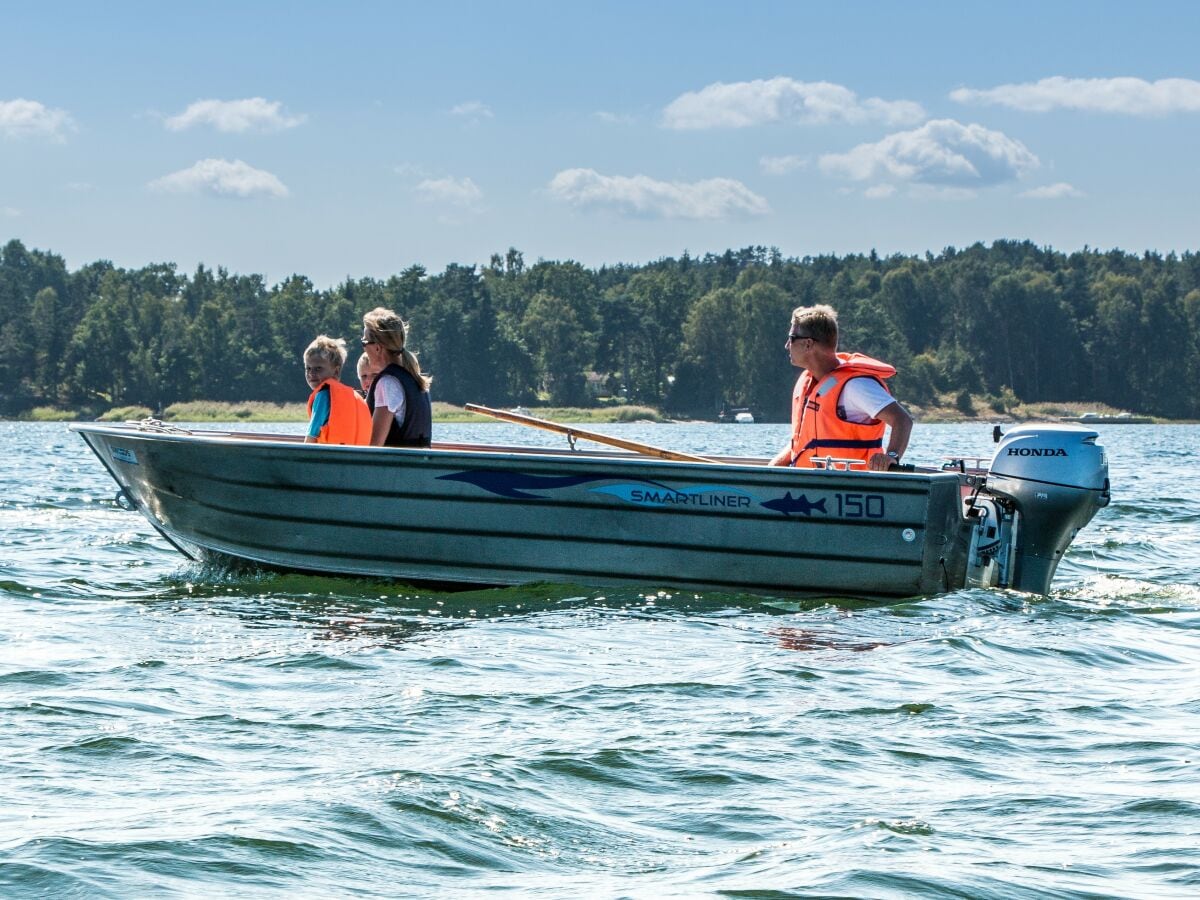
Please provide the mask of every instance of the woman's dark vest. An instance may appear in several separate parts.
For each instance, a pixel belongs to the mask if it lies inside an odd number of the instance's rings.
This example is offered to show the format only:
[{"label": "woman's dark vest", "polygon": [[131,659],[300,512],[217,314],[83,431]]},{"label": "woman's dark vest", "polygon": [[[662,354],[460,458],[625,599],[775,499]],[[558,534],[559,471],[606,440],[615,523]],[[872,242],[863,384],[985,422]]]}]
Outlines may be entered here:
[{"label": "woman's dark vest", "polygon": [[431,427],[432,417],[430,396],[427,391],[422,391],[413,376],[398,364],[391,363],[376,375],[366,399],[372,415],[375,409],[375,391],[382,376],[391,375],[397,378],[403,388],[405,399],[405,410],[402,424],[398,424],[393,416],[384,446],[405,447],[429,447],[431,442]]}]

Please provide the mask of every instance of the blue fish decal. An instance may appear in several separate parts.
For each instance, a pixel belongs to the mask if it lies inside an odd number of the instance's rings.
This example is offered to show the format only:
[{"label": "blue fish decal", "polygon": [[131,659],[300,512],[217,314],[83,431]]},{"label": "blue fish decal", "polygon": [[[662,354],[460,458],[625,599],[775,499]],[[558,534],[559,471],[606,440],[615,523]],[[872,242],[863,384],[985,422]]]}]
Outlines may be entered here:
[{"label": "blue fish decal", "polygon": [[783,497],[761,503],[763,507],[782,513],[789,517],[795,512],[809,517],[815,509],[822,513],[826,513],[825,498],[811,503],[803,493],[794,499],[789,490]]}]

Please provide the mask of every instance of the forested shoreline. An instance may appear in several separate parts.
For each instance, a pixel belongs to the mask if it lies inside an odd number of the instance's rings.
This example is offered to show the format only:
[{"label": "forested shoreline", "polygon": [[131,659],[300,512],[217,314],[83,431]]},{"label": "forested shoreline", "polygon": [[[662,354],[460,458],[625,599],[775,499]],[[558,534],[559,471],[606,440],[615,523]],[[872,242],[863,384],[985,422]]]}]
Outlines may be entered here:
[{"label": "forested shoreline", "polygon": [[917,256],[858,255],[786,258],[773,248],[760,247],[591,269],[573,261],[526,261],[518,249],[494,255],[486,266],[452,264],[436,275],[415,264],[386,279],[350,277],[331,289],[318,289],[300,273],[269,287],[263,277],[201,267],[187,275],[168,262],[127,270],[101,260],[69,272],[62,257],[12,240],[0,252],[0,416],[20,416],[40,406],[91,411],[132,404],[158,410],[184,400],[293,402],[307,395],[300,360],[303,349],[318,332],[347,338],[353,347],[345,379],[352,382],[362,312],[380,305],[405,315],[423,368],[434,375],[434,398],[456,404],[589,406],[602,395],[688,417],[713,418],[721,408],[750,407],[764,420],[784,421],[795,376],[782,347],[792,307],[826,302],[839,310],[843,347],[891,361],[900,372],[891,384],[900,400],[924,405],[963,392],[997,398],[1000,407],[1018,402],[1084,401],[1171,418],[1200,418],[1200,256],[1091,250],[1064,253],[1025,242],[1001,241]]}]

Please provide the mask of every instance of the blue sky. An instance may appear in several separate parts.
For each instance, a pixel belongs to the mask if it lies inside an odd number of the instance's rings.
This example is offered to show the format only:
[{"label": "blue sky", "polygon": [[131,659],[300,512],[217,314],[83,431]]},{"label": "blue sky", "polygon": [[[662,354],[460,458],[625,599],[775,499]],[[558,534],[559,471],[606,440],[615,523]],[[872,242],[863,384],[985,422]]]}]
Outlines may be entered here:
[{"label": "blue sky", "polygon": [[450,262],[481,263],[515,245],[528,259],[575,259],[591,266],[762,244],[795,256],[849,252],[917,253],[1001,238],[1024,239],[1068,251],[1085,246],[1168,252],[1200,249],[1200,3],[548,3],[54,3],[7,5],[0,15],[0,239],[61,253],[72,268],[102,258],[130,268],[163,261],[263,273],[271,284],[297,271],[324,288],[348,276],[387,276],[417,262],[436,272]]}]

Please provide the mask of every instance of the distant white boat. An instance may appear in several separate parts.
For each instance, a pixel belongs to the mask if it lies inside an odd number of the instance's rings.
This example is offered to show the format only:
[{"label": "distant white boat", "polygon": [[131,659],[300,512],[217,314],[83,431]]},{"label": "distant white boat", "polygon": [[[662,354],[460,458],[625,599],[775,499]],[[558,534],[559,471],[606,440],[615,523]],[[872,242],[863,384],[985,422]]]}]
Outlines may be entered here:
[{"label": "distant white boat", "polygon": [[733,422],[741,424],[754,424],[755,420],[752,414],[747,411],[736,412]]}]

